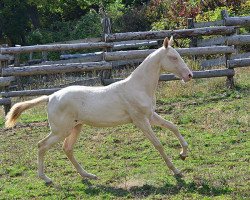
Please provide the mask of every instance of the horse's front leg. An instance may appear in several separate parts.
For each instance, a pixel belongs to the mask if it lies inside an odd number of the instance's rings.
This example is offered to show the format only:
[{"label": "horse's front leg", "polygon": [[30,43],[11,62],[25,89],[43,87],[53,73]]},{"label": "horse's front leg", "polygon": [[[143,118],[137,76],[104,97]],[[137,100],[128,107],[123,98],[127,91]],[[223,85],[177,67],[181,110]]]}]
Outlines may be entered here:
[{"label": "horse's front leg", "polygon": [[138,128],[142,130],[145,135],[159,152],[162,157],[166,163],[169,169],[173,171],[173,173],[177,176],[182,176],[181,172],[176,168],[166,154],[165,155],[164,149],[162,145],[158,139],[155,135],[151,127],[149,120],[145,117],[141,117],[139,118],[135,118],[133,121],[133,122]]},{"label": "horse's front leg", "polygon": [[179,141],[182,147],[182,150],[180,154],[181,159],[184,161],[187,156],[188,145],[186,141],[185,141],[183,137],[180,133],[177,127],[172,123],[164,119],[155,112],[154,113],[150,120],[151,125],[155,125],[160,126],[166,128],[167,128],[173,132],[175,134]]}]

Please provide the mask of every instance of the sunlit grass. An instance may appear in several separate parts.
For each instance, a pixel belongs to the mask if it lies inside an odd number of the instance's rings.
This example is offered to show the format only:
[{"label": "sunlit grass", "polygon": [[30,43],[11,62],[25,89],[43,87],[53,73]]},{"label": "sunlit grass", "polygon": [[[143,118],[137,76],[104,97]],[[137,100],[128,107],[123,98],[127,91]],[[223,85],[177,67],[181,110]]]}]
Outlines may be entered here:
[{"label": "sunlit grass", "polygon": [[155,127],[154,131],[164,146],[166,152],[172,159],[175,165],[183,171],[185,175],[184,180],[176,180],[167,168],[157,152],[139,130],[132,125],[127,125],[111,128],[95,128],[84,126],[78,142],[75,147],[76,157],[86,170],[100,177],[99,181],[82,181],[80,177],[67,159],[59,144],[49,151],[46,157],[46,172],[54,181],[54,185],[47,186],[36,176],[37,166],[37,142],[46,136],[49,131],[46,121],[46,105],[42,105],[27,111],[22,116],[17,128],[9,130],[0,129],[0,199],[219,199],[248,199],[250,195],[250,187],[248,183],[250,179],[249,163],[250,159],[249,110],[249,91],[250,85],[248,68],[236,70],[236,87],[233,91],[225,88],[225,78],[204,79],[194,80],[186,84],[177,81],[160,83],[157,92],[157,111],[165,118],[177,124],[181,132],[189,144],[189,158],[183,162],[179,157],[180,146],[175,136],[167,130]]}]

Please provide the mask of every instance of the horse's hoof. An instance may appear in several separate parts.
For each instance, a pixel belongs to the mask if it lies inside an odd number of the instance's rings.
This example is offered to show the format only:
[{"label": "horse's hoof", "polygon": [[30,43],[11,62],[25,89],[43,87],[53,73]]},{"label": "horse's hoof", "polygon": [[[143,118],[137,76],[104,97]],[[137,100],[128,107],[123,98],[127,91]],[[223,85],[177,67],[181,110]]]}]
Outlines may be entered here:
[{"label": "horse's hoof", "polygon": [[96,175],[92,174],[87,174],[83,176],[85,177],[83,178],[86,178],[94,180],[98,180],[99,179]]},{"label": "horse's hoof", "polygon": [[188,156],[183,156],[185,155],[180,154],[180,158],[184,161],[187,157]]},{"label": "horse's hoof", "polygon": [[180,172],[176,174],[174,174],[174,176],[176,179],[180,179],[184,177],[184,175]]},{"label": "horse's hoof", "polygon": [[48,186],[52,185],[53,184],[52,180],[48,181],[45,181],[45,185]]}]

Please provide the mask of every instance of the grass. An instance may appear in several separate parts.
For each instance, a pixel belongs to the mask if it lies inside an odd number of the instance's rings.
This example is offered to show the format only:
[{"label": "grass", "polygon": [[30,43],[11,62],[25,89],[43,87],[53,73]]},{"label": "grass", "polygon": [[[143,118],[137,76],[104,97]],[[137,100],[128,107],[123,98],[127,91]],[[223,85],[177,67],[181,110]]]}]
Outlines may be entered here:
[{"label": "grass", "polygon": [[[236,72],[236,88],[230,91],[224,87],[225,78],[207,79],[194,80],[186,85],[176,82],[160,83],[157,94],[157,112],[165,118],[177,124],[189,144],[189,158],[185,161],[180,160],[178,156],[180,149],[178,141],[168,130],[155,127],[154,130],[163,144],[168,155],[172,157],[174,164],[185,173],[183,180],[174,178],[156,151],[142,133],[132,125],[127,125],[111,128],[102,129],[85,126],[75,149],[76,158],[84,165],[86,170],[99,176],[101,180],[95,181],[82,180],[73,168],[62,151],[61,144],[50,150],[46,157],[46,174],[54,180],[54,185],[47,186],[36,176],[37,166],[37,142],[46,136],[49,131],[46,120],[46,106],[41,106],[28,111],[22,115],[20,122],[15,129],[7,130],[0,128],[0,199],[145,199],[250,199],[250,170],[249,166],[250,158],[249,111],[249,94],[250,90],[249,69],[241,69]],[[4,119],[0,119],[1,126]]]}]

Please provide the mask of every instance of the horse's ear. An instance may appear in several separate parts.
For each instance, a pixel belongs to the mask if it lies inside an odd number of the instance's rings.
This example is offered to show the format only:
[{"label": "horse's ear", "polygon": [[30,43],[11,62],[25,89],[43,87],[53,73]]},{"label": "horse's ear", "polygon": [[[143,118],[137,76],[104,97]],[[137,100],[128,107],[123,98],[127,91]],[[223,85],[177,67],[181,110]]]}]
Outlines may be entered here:
[{"label": "horse's ear", "polygon": [[172,46],[172,45],[174,41],[173,36],[171,36],[170,41],[169,39],[168,45]]},{"label": "horse's ear", "polygon": [[166,49],[167,48],[169,44],[169,40],[167,36],[164,40],[163,45]]}]

